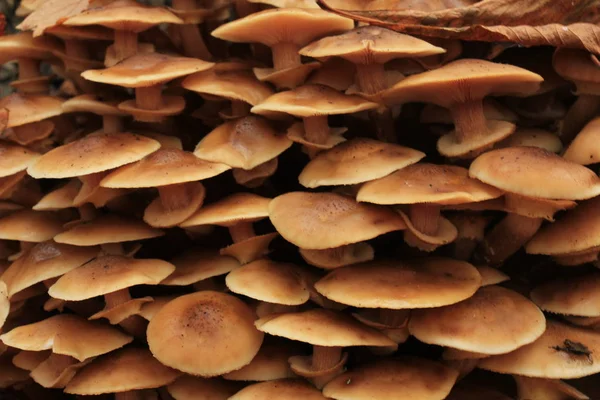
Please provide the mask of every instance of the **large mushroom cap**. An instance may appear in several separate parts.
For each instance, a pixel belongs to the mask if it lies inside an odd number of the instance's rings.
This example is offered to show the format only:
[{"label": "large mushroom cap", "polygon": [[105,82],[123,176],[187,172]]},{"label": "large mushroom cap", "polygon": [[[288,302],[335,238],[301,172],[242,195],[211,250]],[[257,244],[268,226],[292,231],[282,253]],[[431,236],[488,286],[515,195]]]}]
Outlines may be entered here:
[{"label": "large mushroom cap", "polygon": [[327,400],[327,398],[318,390],[306,382],[299,380],[286,379],[282,380],[276,380],[258,383],[248,386],[229,398],[229,400],[254,400],[265,399],[294,400],[300,399],[307,400]]},{"label": "large mushroom cap", "polygon": [[387,104],[399,104],[409,102],[416,102],[433,103],[443,107],[449,108],[454,105],[471,100],[482,99],[489,95],[526,95],[535,93],[543,80],[541,76],[519,67],[475,59],[461,59],[447,64],[439,68],[423,73],[410,76],[398,82],[391,88],[384,91],[381,95]]},{"label": "large mushroom cap", "polygon": [[317,38],[330,34],[352,29],[354,25],[353,20],[319,9],[286,8],[288,9],[274,9],[261,11],[223,25],[213,31],[212,36],[228,41],[260,43],[271,46],[281,43],[293,43],[300,47],[305,45]]},{"label": "large mushroom cap", "polygon": [[583,165],[595,164],[600,162],[600,117],[591,120],[576,136],[565,151],[563,157],[567,160]]},{"label": "large mushroom cap", "polygon": [[229,382],[219,379],[213,379],[190,376],[191,375],[185,375],[180,377],[172,383],[167,386],[168,393],[176,400],[227,400],[237,391],[237,387]]},{"label": "large mushroom cap", "polygon": [[381,142],[366,138],[356,138],[340,144],[329,150],[320,153],[308,163],[299,176],[300,183],[304,186],[310,188],[333,185],[350,185],[369,181],[383,177],[395,171],[406,167],[417,162],[426,155],[422,152],[407,147]]},{"label": "large mushroom cap", "polygon": [[25,170],[41,156],[39,154],[24,147],[14,145],[4,142],[0,142],[0,178],[9,176]]},{"label": "large mushroom cap", "polygon": [[316,290],[329,299],[340,303],[362,308],[406,309],[438,307],[459,302],[468,298],[474,294],[481,285],[481,277],[476,268],[467,262],[441,258],[430,258],[408,262],[376,261],[343,267],[334,270],[315,284]]},{"label": "large mushroom cap", "polygon": [[37,243],[50,240],[58,234],[63,231],[62,221],[53,213],[24,209],[0,218],[0,239],[9,240],[14,240]]},{"label": "large mushroom cap", "polygon": [[536,198],[549,199],[580,200],[594,197],[600,194],[600,179],[593,171],[576,163],[570,162],[555,154],[543,149],[535,147],[510,147],[489,151],[479,156],[472,163],[469,170],[469,175],[485,183],[509,192]]},{"label": "large mushroom cap", "polygon": [[210,225],[231,226],[241,222],[253,222],[265,218],[269,215],[268,210],[268,205],[271,200],[251,193],[236,193],[209,205],[203,207],[199,210],[191,217],[180,225],[182,227],[188,227],[204,225]]},{"label": "large mushroom cap", "polygon": [[378,206],[358,203],[352,199],[338,194],[327,193],[290,192],[273,199],[269,204],[269,218],[277,230],[286,240],[303,249],[327,249],[368,240],[388,232],[405,229],[406,225],[400,215],[389,209]]},{"label": "large mushroom cap", "polygon": [[21,32],[0,37],[0,64],[4,64],[22,58],[29,59],[44,60],[52,58],[62,51],[62,47],[59,41],[53,38],[47,36],[39,37],[33,37],[32,33],[28,32]]},{"label": "large mushroom cap", "polygon": [[461,302],[445,307],[414,311],[411,315],[409,326],[410,333],[425,343],[434,344],[458,349],[466,351],[487,354],[503,354],[514,350],[524,345],[532,342],[542,335],[546,327],[544,315],[535,304],[523,296],[513,291],[497,286],[488,286],[480,289],[471,297]]},{"label": "large mushroom cap", "polygon": [[129,163],[137,161],[160,148],[160,142],[137,134],[125,133],[109,134],[99,133],[90,135],[52,150],[36,160],[28,169],[28,174],[37,179],[46,178],[64,178],[81,176],[113,169]]},{"label": "large mushroom cap", "polygon": [[337,400],[365,400],[369,399],[386,400],[404,399],[435,400],[443,400],[450,392],[458,376],[458,372],[442,364],[424,359],[413,357],[404,357],[397,359],[383,360],[348,371],[335,378],[324,387],[323,394],[329,398]]},{"label": "large mushroom cap", "polygon": [[128,391],[161,387],[172,383],[181,373],[165,366],[155,359],[148,350],[129,347],[101,357],[85,367],[71,380],[65,389],[66,393],[85,395],[97,395],[107,393],[118,393]]},{"label": "large mushroom cap", "polygon": [[480,361],[478,367],[483,369],[501,373],[552,379],[574,379],[594,374],[600,372],[600,363],[596,361],[596,357],[600,352],[600,333],[567,325],[559,322],[548,320],[546,330],[542,336],[534,342],[507,354],[491,356]]},{"label": "large mushroom cap", "polygon": [[144,53],[137,54],[109,68],[98,70],[89,70],[82,73],[83,78],[96,82],[133,88],[146,87],[164,83],[180,77],[212,68],[214,64],[194,58],[180,57],[156,53]]},{"label": "large mushroom cap", "polygon": [[553,57],[553,66],[555,71],[561,76],[566,79],[577,82],[597,84],[600,83],[600,74],[598,70],[598,66],[594,61],[589,52],[585,50],[562,48],[556,50]]},{"label": "large mushroom cap", "polygon": [[279,336],[318,346],[329,347],[370,346],[396,346],[394,342],[384,334],[367,326],[344,314],[324,309],[314,309],[308,311],[293,313],[269,315],[260,319],[255,322],[256,327],[261,331],[274,336]]},{"label": "large mushroom cap", "polygon": [[0,109],[8,109],[8,121],[7,128],[15,127],[39,121],[59,115],[63,113],[62,106],[64,101],[58,97],[39,95],[24,95],[17,92],[0,99]]},{"label": "large mushroom cap", "polygon": [[239,299],[227,294],[210,291],[204,291],[179,297],[168,303],[157,312],[149,323],[147,334],[150,350],[159,361],[168,366],[194,375],[207,376],[214,376],[236,370],[248,364],[259,350],[264,335],[254,327],[255,316],[253,311]]},{"label": "large mushroom cap", "polygon": [[263,101],[274,93],[270,86],[256,79],[251,72],[243,70],[236,70],[234,71],[214,71],[202,72],[194,74],[185,78],[181,85],[185,89],[202,94],[216,96],[232,100],[242,101],[251,105],[257,105]]},{"label": "large mushroom cap", "polygon": [[65,101],[62,105],[63,110],[65,113],[78,112],[91,112],[98,115],[107,116],[124,116],[127,114],[117,108],[119,101],[102,101],[98,96],[91,94],[83,94],[71,98]]},{"label": "large mushroom cap", "polygon": [[543,310],[558,314],[591,317],[595,317],[600,316],[600,273],[593,273],[581,276],[551,281],[542,284],[533,289],[530,295],[531,299]]},{"label": "large mushroom cap", "polygon": [[233,257],[222,255],[206,250],[191,249],[185,252],[172,259],[171,262],[176,267],[174,272],[172,273],[159,284],[164,285],[185,286],[208,279],[212,277],[226,274],[235,269],[240,267],[240,263]]}]

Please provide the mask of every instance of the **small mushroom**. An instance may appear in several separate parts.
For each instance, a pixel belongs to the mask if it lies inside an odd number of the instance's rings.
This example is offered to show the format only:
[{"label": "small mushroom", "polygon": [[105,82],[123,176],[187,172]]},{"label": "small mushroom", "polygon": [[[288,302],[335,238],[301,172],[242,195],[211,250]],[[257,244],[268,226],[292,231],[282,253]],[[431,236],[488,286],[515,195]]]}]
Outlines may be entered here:
[{"label": "small mushroom", "polygon": [[58,234],[63,231],[62,222],[55,214],[48,212],[44,212],[24,209],[0,218],[0,239],[5,240],[20,241],[21,251],[9,258],[13,260],[19,258],[22,254],[36,243],[46,242]]},{"label": "small mushroom", "polygon": [[267,344],[263,343],[263,345],[257,354],[249,364],[236,371],[233,371],[223,375],[224,379],[232,381],[270,381],[279,379],[292,378],[297,377],[290,368],[288,359],[296,354],[296,350],[293,346],[280,344]]},{"label": "small mushroom", "polygon": [[227,400],[236,392],[238,388],[230,383],[217,378],[204,378],[187,375],[183,375],[167,386],[168,393],[176,400]]},{"label": "small mushroom", "polygon": [[123,131],[123,117],[127,115],[126,113],[118,109],[118,101],[102,101],[102,99],[95,95],[88,94],[84,94],[68,99],[62,105],[63,113],[72,113],[89,112],[102,116],[102,132],[109,134],[117,133]]},{"label": "small mushroom", "polygon": [[590,273],[580,276],[548,281],[534,288],[531,292],[530,297],[542,310],[557,314],[582,317],[600,317],[600,304],[598,288],[600,287],[600,273]]},{"label": "small mushroom", "polygon": [[159,284],[170,286],[181,286],[194,285],[198,290],[200,286],[213,285],[212,278],[224,275],[240,267],[240,263],[233,257],[219,254],[213,250],[194,249],[190,249],[175,257],[170,262],[176,267],[174,272],[173,272]]},{"label": "small mushroom", "polygon": [[567,160],[583,165],[588,165],[600,163],[600,149],[598,146],[598,137],[600,134],[600,117],[591,119],[573,139],[562,156]]}]

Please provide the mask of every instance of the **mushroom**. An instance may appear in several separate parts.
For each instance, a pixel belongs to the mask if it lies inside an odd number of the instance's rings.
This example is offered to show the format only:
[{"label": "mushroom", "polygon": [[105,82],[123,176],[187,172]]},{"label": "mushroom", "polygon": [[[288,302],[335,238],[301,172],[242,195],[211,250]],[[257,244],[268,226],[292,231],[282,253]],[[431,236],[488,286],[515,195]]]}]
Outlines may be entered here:
[{"label": "mushroom", "polygon": [[356,71],[355,65],[341,58],[330,58],[322,64],[320,68],[312,72],[306,81],[306,84],[315,84],[328,86],[338,91],[343,92],[350,88],[354,82]]},{"label": "mushroom", "polygon": [[224,381],[218,378],[214,379],[197,377],[189,375],[183,375],[167,386],[168,393],[176,400],[228,400],[237,391],[237,387],[229,382]]},{"label": "mushroom", "polygon": [[3,280],[0,280],[0,332],[2,327],[5,323],[8,317],[10,309],[10,305],[7,285],[5,283]]},{"label": "mushroom", "polygon": [[496,268],[485,265],[476,266],[482,278],[481,287],[499,284],[510,280],[510,276],[507,275],[498,269]]},{"label": "mushroom", "polygon": [[185,55],[191,57],[207,60],[213,59],[213,57],[207,47],[198,24],[202,23],[205,19],[209,18],[219,11],[223,9],[225,5],[220,5],[215,1],[208,7],[203,6],[205,2],[196,0],[174,0],[170,9],[177,16],[182,19],[183,24],[173,26],[177,31],[181,41],[181,47]]},{"label": "mushroom", "polygon": [[506,121],[485,119],[482,99],[490,95],[525,95],[535,92],[543,80],[541,76],[518,67],[473,59],[463,59],[451,62],[438,69],[411,76],[402,80],[383,92],[381,96],[387,105],[391,105],[412,102],[428,102],[450,109],[455,127],[454,131],[441,137],[437,143],[438,152],[447,157],[471,158],[491,147],[497,142],[511,135],[516,129],[515,125]]},{"label": "mushroom", "polygon": [[588,400],[591,398],[574,387],[560,380],[555,380],[539,378],[532,378],[515,375],[513,377],[517,386],[517,392],[520,399],[543,400],[563,400],[567,399],[584,400]]},{"label": "mushroom", "polygon": [[170,286],[182,286],[193,285],[196,290],[201,290],[209,287],[213,288],[217,286],[213,280],[213,278],[226,274],[240,267],[240,263],[233,257],[219,254],[213,250],[197,249],[192,248],[178,255],[170,261],[176,267],[175,271],[162,281],[160,284]]},{"label": "mushroom", "polygon": [[448,220],[457,228],[457,237],[453,243],[452,252],[453,257],[460,260],[470,260],[477,246],[485,238],[485,231],[491,220],[491,218],[480,213],[472,212],[458,212],[447,216]]},{"label": "mushroom", "polygon": [[590,120],[577,135],[573,138],[563,155],[566,160],[583,165],[588,165],[600,163],[600,149],[598,146],[598,136],[600,133],[600,117],[597,117]]},{"label": "mushroom", "polygon": [[[203,291],[181,296],[169,302],[156,313],[148,325],[147,336],[149,347],[153,354],[162,364],[196,376],[211,377],[237,370],[250,363],[259,350],[263,340],[263,334],[254,327],[255,316],[252,310],[239,299],[227,294],[211,291]],[[199,359],[205,360],[198,364]]]},{"label": "mushroom", "polygon": [[227,373],[223,375],[224,379],[232,381],[271,381],[279,379],[292,378],[297,377],[292,371],[289,364],[288,359],[296,354],[296,348],[289,345],[277,344],[269,344],[263,343],[263,345],[257,354],[249,364],[238,370]]},{"label": "mushroom", "polygon": [[9,358],[3,357],[5,358],[0,358],[0,388],[5,389],[17,384],[25,382],[30,379],[29,371],[24,370],[14,366]]},{"label": "mushroom", "polygon": [[67,99],[62,105],[63,113],[71,113],[90,112],[102,117],[102,132],[106,134],[111,134],[118,133],[123,131],[123,118],[128,114],[118,109],[118,101],[104,101],[98,96],[89,94],[85,94]]},{"label": "mushroom", "polygon": [[538,147],[554,153],[559,153],[562,151],[563,147],[562,143],[557,135],[545,130],[534,128],[518,128],[515,132],[507,138],[497,143],[495,147],[497,148],[512,147],[520,147],[524,146],[529,147]]},{"label": "mushroom", "polygon": [[64,44],[64,50],[55,54],[62,60],[68,76],[76,76],[72,73],[79,73],[88,69],[95,68],[102,68],[103,62],[94,60],[93,55],[93,51],[95,42],[109,42],[113,40],[114,36],[112,31],[106,28],[99,26],[74,26],[56,25],[45,30],[45,34],[55,36],[63,40]]},{"label": "mushroom", "polygon": [[281,379],[265,382],[256,383],[246,387],[229,398],[229,400],[249,400],[267,398],[272,398],[280,400],[295,400],[300,398],[307,400],[328,400],[321,392],[309,384],[300,380],[294,379]]},{"label": "mushroom", "polygon": [[277,8],[258,12],[220,26],[211,33],[213,37],[234,42],[244,42],[259,43],[269,46],[272,51],[273,68],[255,68],[254,72],[258,80],[272,82],[278,89],[288,89],[296,87],[304,82],[308,74],[320,66],[318,62],[302,64],[299,50],[312,41],[326,35],[346,31],[353,28],[353,21],[344,17],[318,9],[284,8]]},{"label": "mushroom", "polygon": [[0,240],[20,241],[20,252],[9,257],[9,260],[16,260],[21,256],[36,243],[46,242],[58,234],[63,231],[62,221],[54,214],[49,212],[43,212],[26,209],[24,209],[0,218]]}]

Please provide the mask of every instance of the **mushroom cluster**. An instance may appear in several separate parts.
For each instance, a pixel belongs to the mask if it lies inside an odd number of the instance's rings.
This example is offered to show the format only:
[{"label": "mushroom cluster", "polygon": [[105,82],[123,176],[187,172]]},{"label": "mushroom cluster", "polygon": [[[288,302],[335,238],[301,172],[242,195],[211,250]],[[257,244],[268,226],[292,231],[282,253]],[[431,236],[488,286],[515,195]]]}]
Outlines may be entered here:
[{"label": "mushroom cluster", "polygon": [[595,171],[600,161],[600,63],[585,50],[511,47],[489,59],[481,57],[481,43],[411,36],[323,10],[315,0],[172,0],[161,6],[128,0],[21,1],[19,13],[26,17],[19,33],[0,37],[0,64],[11,63],[19,71],[10,94],[0,100],[0,398],[41,399],[194,400],[467,400],[471,399],[556,400],[600,398],[600,276],[600,179]]}]

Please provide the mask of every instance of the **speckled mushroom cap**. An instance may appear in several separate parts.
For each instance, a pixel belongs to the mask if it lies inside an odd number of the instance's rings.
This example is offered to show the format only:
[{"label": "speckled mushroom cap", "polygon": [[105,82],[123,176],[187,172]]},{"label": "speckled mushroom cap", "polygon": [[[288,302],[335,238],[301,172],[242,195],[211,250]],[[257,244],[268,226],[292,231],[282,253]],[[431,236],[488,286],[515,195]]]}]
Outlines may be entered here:
[{"label": "speckled mushroom cap", "polygon": [[46,178],[64,178],[81,176],[113,169],[126,164],[137,161],[160,148],[160,142],[144,136],[128,133],[107,134],[100,133],[90,135],[78,140],[56,148],[46,153],[28,168],[28,174],[37,179]]},{"label": "speckled mushroom cap", "polygon": [[221,255],[213,251],[200,249],[191,249],[175,257],[171,262],[176,267],[173,273],[172,273],[159,284],[164,285],[185,286],[217,276],[226,274],[235,269],[240,267],[240,263],[234,258],[229,256]]},{"label": "speckled mushroom cap", "polygon": [[284,135],[279,133],[271,127],[267,120],[256,116],[249,116],[224,123],[213,130],[200,141],[194,151],[194,155],[203,160],[226,164],[234,168],[241,168],[247,170],[254,168],[276,157],[289,148],[293,142]]},{"label": "speckled mushroom cap", "polygon": [[300,54],[321,60],[325,60],[331,57],[340,57],[357,64],[377,63],[382,64],[396,58],[415,58],[444,53],[445,49],[434,46],[423,40],[382,27],[368,25],[357,28],[339,35],[329,36],[314,42],[300,50]]},{"label": "speckled mushroom cap", "polygon": [[59,41],[54,38],[46,36],[38,37],[34,38],[31,32],[20,32],[0,37],[0,64],[4,64],[21,58],[41,60],[49,59],[53,58],[62,51],[62,47]]},{"label": "speckled mushroom cap", "polygon": [[542,310],[554,313],[567,315],[593,317],[600,316],[600,273],[592,273],[580,276],[567,278],[546,282],[534,288],[531,292],[530,297]]},{"label": "speckled mushroom cap", "polygon": [[337,400],[365,400],[369,399],[386,400],[392,400],[401,398],[425,400],[443,400],[449,394],[458,376],[458,372],[442,364],[432,361],[414,357],[403,357],[394,359],[381,360],[375,363],[362,366],[344,373],[335,378],[324,387],[323,394],[329,398]]},{"label": "speckled mushroom cap", "polygon": [[8,346],[31,351],[41,351],[51,349],[53,353],[71,356],[81,361],[115,350],[132,341],[131,337],[108,325],[92,322],[72,314],[59,314],[36,323],[20,326],[0,336],[0,340]]},{"label": "speckled mushroom cap", "polygon": [[479,156],[472,163],[469,169],[469,175],[483,182],[508,192],[519,194],[524,196],[547,199],[582,200],[600,195],[600,178],[591,170],[578,164],[568,161],[557,155],[546,150],[534,147],[510,147],[489,151]]},{"label": "speckled mushroom cap", "polygon": [[167,386],[167,390],[172,397],[176,400],[228,400],[238,389],[235,385],[217,378],[216,379],[196,377],[189,375],[183,375]]},{"label": "speckled mushroom cap", "polygon": [[319,9],[312,9],[286,8],[266,10],[251,14],[245,17],[220,26],[211,33],[214,37],[225,40],[235,42],[260,43],[270,46],[280,43],[293,43],[299,46],[303,46],[315,39],[323,36],[352,29],[354,25],[353,20]]},{"label": "speckled mushroom cap", "polygon": [[286,240],[303,249],[324,249],[333,248],[370,239],[389,232],[405,229],[406,226],[401,216],[389,209],[378,206],[358,203],[352,199],[338,194],[329,193],[290,192],[273,199],[269,204],[269,218],[277,230]]},{"label": "speckled mushroom cap", "polygon": [[[76,269],[71,270],[59,278],[48,290],[49,295],[54,298],[70,301],[80,301],[118,291],[132,286],[145,284],[152,285],[157,285],[171,273],[175,270],[175,266],[165,261],[156,259],[134,259],[129,257],[113,255],[109,255],[97,258]],[[94,283],[89,285],[85,283]]]},{"label": "speckled mushroom cap", "polygon": [[109,116],[123,116],[127,115],[117,107],[119,101],[102,101],[97,95],[91,94],[83,94],[67,99],[62,105],[63,110],[65,113],[78,112],[91,112],[98,115]]},{"label": "speckled mushroom cap", "polygon": [[443,307],[423,310],[412,311],[408,327],[411,334],[421,341],[426,343],[455,348],[461,350],[486,354],[504,354],[534,341],[543,334],[546,327],[544,315],[534,303],[518,293],[501,287],[492,285],[480,289],[471,297],[461,302]]},{"label": "speckled mushroom cap", "polygon": [[463,59],[453,61],[439,68],[419,74],[413,75],[398,82],[391,88],[384,91],[381,96],[387,104],[400,104],[408,102],[418,102],[433,103],[448,108],[458,103],[476,99],[482,99],[489,95],[516,95],[521,96],[535,93],[543,80],[541,76],[516,66],[475,59]]},{"label": "speckled mushroom cap", "polygon": [[574,379],[594,374],[600,372],[600,363],[595,361],[595,356],[600,353],[600,333],[564,324],[556,321],[548,320],[546,330],[542,336],[534,342],[507,354],[491,356],[480,361],[477,367],[491,371],[501,373],[552,379]]},{"label": "speckled mushroom cap", "polygon": [[295,89],[276,93],[251,109],[251,112],[257,114],[276,119],[284,117],[286,114],[301,118],[328,115],[348,114],[378,108],[378,104],[364,99],[358,96],[353,96],[345,95],[328,86],[312,84],[308,84],[299,87]]},{"label": "speckled mushroom cap", "polygon": [[213,63],[192,58],[172,56],[164,54],[154,53],[141,53],[133,56],[109,68],[98,70],[89,70],[82,73],[82,77],[91,81],[131,88],[146,87],[164,83],[197,72],[204,71],[213,67]]},{"label": "speckled mushroom cap", "polygon": [[335,269],[315,284],[315,289],[329,299],[340,303],[365,308],[408,309],[438,307],[456,303],[471,297],[481,285],[481,277],[477,269],[467,262],[443,258],[427,258],[405,262],[379,260]]},{"label": "speckled mushroom cap", "polygon": [[65,389],[65,393],[84,395],[95,395],[107,393],[117,393],[143,389],[156,388],[170,384],[181,375],[181,372],[166,367],[153,357],[149,350],[128,347],[98,358],[78,372]]},{"label": "speckled mushroom cap", "polygon": [[379,204],[403,204],[430,203],[446,205],[477,202],[496,198],[502,195],[502,191],[469,177],[468,169],[457,166],[420,163],[408,166],[382,178],[364,184],[357,193],[357,201]]},{"label": "speckled mushroom cap", "polygon": [[0,141],[0,178],[9,176],[25,170],[40,157],[40,154],[32,151],[24,147],[15,145]]},{"label": "speckled mushroom cap", "polygon": [[[240,368],[250,363],[262,344],[263,334],[254,327],[255,316],[253,311],[239,299],[227,294],[210,291],[203,291],[178,297],[165,305],[154,315],[148,326],[147,337],[151,352],[163,364],[187,373],[200,376],[217,376]],[[198,364],[199,359],[205,360]]]},{"label": "speckled mushroom cap", "polygon": [[329,150],[320,153],[308,163],[299,176],[299,182],[304,186],[310,188],[333,185],[347,185],[360,183],[384,177],[395,171],[406,167],[417,162],[425,156],[423,152],[406,147],[365,138],[356,138],[340,144]]},{"label": "speckled mushroom cap", "polygon": [[163,231],[151,227],[147,225],[142,221],[120,217],[114,214],[110,214],[96,218],[91,221],[83,222],[55,236],[54,239],[57,243],[63,243],[78,246],[90,246],[111,243],[116,243],[148,239],[164,235]]},{"label": "speckled mushroom cap", "polygon": [[229,400],[254,400],[267,399],[290,400],[302,399],[307,400],[325,400],[329,399],[318,390],[305,381],[289,379],[283,379],[257,383],[248,386],[243,389],[229,398]]},{"label": "speckled mushroom cap", "polygon": [[59,115],[63,112],[62,108],[63,100],[57,97],[40,95],[25,95],[18,93],[13,93],[0,99],[0,109],[8,109],[8,121],[7,128],[15,127],[39,121]]},{"label": "speckled mushroom cap", "polygon": [[100,248],[94,247],[79,247],[60,244],[51,241],[37,244],[26,252],[9,266],[0,277],[0,279],[6,283],[9,297],[33,285],[42,281],[60,276],[88,262],[98,254]]},{"label": "speckled mushroom cap", "polygon": [[207,225],[232,226],[240,222],[253,222],[265,218],[269,215],[268,210],[270,199],[250,193],[236,193],[209,205],[204,206],[191,217],[180,225],[182,227],[187,227]]},{"label": "speckled mushroom cap", "polygon": [[314,309],[307,311],[294,313],[278,314],[269,315],[259,319],[255,323],[256,327],[261,331],[274,336],[279,336],[318,346],[329,347],[370,346],[395,346],[395,343],[384,334],[367,326],[344,314],[326,309]]},{"label": "speckled mushroom cap", "polygon": [[293,356],[297,355],[298,349],[294,346],[279,344],[280,343],[269,344],[263,343],[263,345],[250,364],[245,366],[240,369],[223,375],[223,378],[232,381],[269,381],[277,379],[292,378],[296,376],[292,371],[288,359]]},{"label": "speckled mushroom cap", "polygon": [[62,221],[54,214],[49,212],[44,212],[24,209],[0,218],[0,239],[39,243],[52,239],[56,235],[63,231]]},{"label": "speckled mushroom cap", "polygon": [[196,73],[185,78],[181,84],[182,88],[201,94],[210,95],[232,100],[242,101],[251,105],[257,105],[263,101],[274,93],[270,86],[260,81],[250,72],[245,70],[223,71],[211,71]]},{"label": "speckled mushroom cap", "polygon": [[600,117],[591,120],[572,141],[564,152],[563,157],[567,160],[578,164],[585,165],[600,163],[600,147],[599,143],[600,135]]}]

